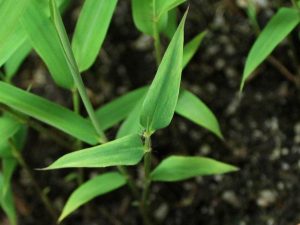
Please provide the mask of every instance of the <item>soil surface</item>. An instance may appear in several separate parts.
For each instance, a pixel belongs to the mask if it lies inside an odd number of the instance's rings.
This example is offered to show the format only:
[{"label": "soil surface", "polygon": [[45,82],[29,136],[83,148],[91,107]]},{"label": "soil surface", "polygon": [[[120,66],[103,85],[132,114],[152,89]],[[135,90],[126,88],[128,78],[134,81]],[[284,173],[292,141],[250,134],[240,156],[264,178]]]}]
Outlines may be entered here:
[{"label": "soil surface", "polygon": [[[151,201],[151,212],[158,224],[171,225],[295,225],[300,223],[300,113],[299,109],[300,97],[299,90],[295,84],[284,77],[280,71],[267,61],[259,68],[240,96],[238,92],[245,59],[255,38],[255,34],[243,7],[243,1],[189,0],[190,8],[186,29],[186,41],[205,29],[209,31],[199,51],[184,72],[182,85],[200,97],[212,110],[218,118],[226,141],[220,140],[209,132],[176,115],[170,127],[159,132],[154,138],[154,164],[171,154],[196,155],[211,157],[238,166],[239,172],[218,176],[196,178],[179,183],[156,183],[152,186]],[[151,40],[137,31],[132,22],[129,0],[120,1],[103,48],[94,66],[83,75],[94,105],[98,106],[134,89],[150,83],[155,73],[155,63]],[[82,207],[65,220],[64,225],[140,225],[142,221],[127,187],[93,200],[87,206]],[[25,89],[31,83],[33,92],[64,105],[71,107],[71,97],[69,93],[55,86],[40,59],[33,52],[23,65],[14,82]],[[33,188],[25,172],[19,168],[15,174],[13,185],[16,196],[17,207],[20,215],[20,225],[53,224]],[[76,179],[70,179],[77,170],[62,170],[58,171],[33,171],[34,175],[40,185],[44,188],[54,205],[61,210],[69,195],[77,186]],[[32,169],[44,167],[67,151],[46,136],[30,129],[29,136],[23,155]],[[297,60],[297,51],[293,51],[292,45],[299,47],[299,43],[286,40],[276,50],[272,55],[296,75],[300,64]],[[263,27],[279,5],[289,5],[288,1],[284,2],[261,0],[257,4],[259,12],[258,16],[259,24]],[[80,2],[75,0],[65,17],[71,35],[79,10]],[[86,179],[104,170],[83,170]],[[133,175],[137,178],[141,176],[142,168],[129,168]],[[114,138],[116,127],[107,133],[110,138]],[[57,131],[45,126],[60,135],[65,136]],[[186,9],[182,6],[181,13]],[[4,220],[1,224],[7,224]]]}]

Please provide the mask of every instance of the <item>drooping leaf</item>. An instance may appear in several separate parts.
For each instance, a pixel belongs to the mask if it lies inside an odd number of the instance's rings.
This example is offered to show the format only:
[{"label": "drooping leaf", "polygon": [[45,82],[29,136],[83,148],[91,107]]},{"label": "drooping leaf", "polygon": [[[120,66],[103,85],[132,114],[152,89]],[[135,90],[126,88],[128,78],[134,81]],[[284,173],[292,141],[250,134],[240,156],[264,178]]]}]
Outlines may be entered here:
[{"label": "drooping leaf", "polygon": [[134,108],[135,106],[139,101],[145,94],[148,88],[149,87],[143,87],[132,91],[110,102],[96,110],[96,115],[98,119],[102,121],[101,126],[102,129],[105,130],[110,128],[118,123],[127,117]]},{"label": "drooping leaf", "polygon": [[57,84],[65,88],[71,89],[74,85],[72,75],[69,69],[68,64],[64,56],[64,51],[61,45],[54,26],[46,14],[39,5],[38,0],[32,0],[25,13],[21,21],[23,26],[27,33],[32,45],[34,49],[40,56],[43,60],[47,66],[53,78]]},{"label": "drooping leaf", "polygon": [[126,179],[121,174],[114,172],[110,172],[95,177],[91,179],[83,184],[72,193],[67,202],[59,219],[59,221],[61,221],[74,211],[91,200],[97,197],[115,190],[125,185],[126,183]]},{"label": "drooping leaf", "polygon": [[187,11],[182,20],[167,49],[153,81],[149,89],[144,101],[142,109],[140,121],[142,126],[149,132],[151,133],[158,129],[168,126],[171,121],[174,114],[179,92],[181,78],[182,68],[183,49],[184,37],[184,25],[187,14]]},{"label": "drooping leaf", "polygon": [[220,138],[223,139],[223,138],[218,121],[213,113],[197,96],[190,92],[186,90],[182,89],[176,106],[176,113],[190,120],[198,125],[203,127],[207,129],[215,134]]},{"label": "drooping leaf", "polygon": [[0,103],[4,104],[16,110],[52,126],[83,141],[92,145],[98,143],[98,138],[96,133],[90,122],[78,115],[72,111],[59,105],[49,101],[36,95],[29,93],[11,85],[7,84],[3,82],[0,82]]},{"label": "drooping leaf", "polygon": [[81,11],[79,18],[76,25],[75,31],[72,42],[72,47],[74,54],[76,60],[80,71],[87,70],[94,62],[105,38],[111,19],[117,3],[117,0],[86,0]]},{"label": "drooping leaf", "polygon": [[134,165],[138,163],[142,158],[144,153],[143,144],[139,135],[131,135],[109,142],[105,144],[90,148],[81,150],[71,153],[65,155],[60,158],[48,167],[45,169],[56,169],[67,168],[82,167],[93,168],[113,166],[122,165]]},{"label": "drooping leaf", "polygon": [[12,79],[25,59],[31,51],[32,49],[31,45],[28,40],[22,43],[22,44],[13,54],[4,65],[5,73],[6,76],[9,80]]},{"label": "drooping leaf", "polygon": [[281,8],[271,19],[258,37],[251,49],[247,58],[246,63],[244,70],[240,89],[242,90],[244,84],[247,79],[256,68],[267,58],[278,44],[298,25],[300,21],[300,15],[298,10],[290,8]]},{"label": "drooping leaf", "polygon": [[179,181],[198,176],[213,175],[226,173],[236,171],[238,170],[238,168],[209,158],[193,156],[188,157],[182,156],[171,156],[164,160],[152,171],[151,176],[152,181],[159,181],[170,182]]},{"label": "drooping leaf", "polygon": [[161,31],[166,27],[168,19],[168,14],[166,13],[160,16],[160,18],[157,16],[156,11],[154,8],[154,2],[156,2],[156,0],[132,0],[132,11],[133,19],[134,23],[137,28],[137,29],[146,34],[153,36],[154,34],[154,30],[153,30],[155,21],[157,24],[158,30]]},{"label": "drooping leaf", "polygon": [[206,36],[207,32],[208,31],[203,31],[195,37],[184,46],[183,55],[183,67],[184,69],[196,53],[204,37]]},{"label": "drooping leaf", "polygon": [[0,119],[0,135],[1,133],[0,139],[0,143],[7,141],[10,138],[18,131],[20,127],[20,123],[14,119],[8,116],[1,116]]}]

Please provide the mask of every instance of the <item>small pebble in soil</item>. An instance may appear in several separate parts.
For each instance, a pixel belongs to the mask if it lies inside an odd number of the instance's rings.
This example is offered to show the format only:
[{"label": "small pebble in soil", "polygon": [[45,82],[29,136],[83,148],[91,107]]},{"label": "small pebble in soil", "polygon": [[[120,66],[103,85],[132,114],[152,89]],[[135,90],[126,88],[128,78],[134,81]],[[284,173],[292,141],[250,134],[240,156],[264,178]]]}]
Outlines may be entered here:
[{"label": "small pebble in soil", "polygon": [[234,191],[228,190],[229,191],[225,191],[222,195],[222,199],[229,204],[237,208],[239,208],[241,204],[241,203],[238,197],[237,196]]},{"label": "small pebble in soil", "polygon": [[162,204],[156,209],[154,213],[154,217],[159,221],[161,221],[165,220],[166,216],[167,216],[169,209],[168,205],[164,203],[165,204]]},{"label": "small pebble in soil", "polygon": [[262,190],[259,194],[259,196],[256,202],[258,206],[263,207],[261,208],[266,208],[275,203],[277,197],[277,193],[275,191],[271,190]]}]

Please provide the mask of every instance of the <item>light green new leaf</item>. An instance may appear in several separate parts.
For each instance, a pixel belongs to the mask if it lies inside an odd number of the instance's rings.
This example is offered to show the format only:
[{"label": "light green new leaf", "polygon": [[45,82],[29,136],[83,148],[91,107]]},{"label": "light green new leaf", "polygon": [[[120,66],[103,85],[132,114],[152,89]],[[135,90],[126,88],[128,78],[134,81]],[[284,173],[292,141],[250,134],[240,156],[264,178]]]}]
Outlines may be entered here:
[{"label": "light green new leaf", "polygon": [[179,5],[185,2],[187,0],[153,0],[157,3],[155,3],[156,7],[156,14],[159,19],[163,14],[164,14],[173,9]]},{"label": "light green new leaf", "polygon": [[13,195],[11,189],[10,189],[5,193],[7,194],[1,194],[3,193],[4,183],[4,179],[2,174],[0,172],[0,205],[2,209],[5,213],[9,219],[11,225],[17,225],[17,217],[13,199]]},{"label": "light green new leaf", "polygon": [[96,111],[96,115],[98,119],[102,121],[101,124],[101,128],[104,130],[108,129],[115,125],[127,117],[134,108],[135,106],[145,94],[148,88],[149,87],[143,87],[132,91],[112,101],[101,107]]},{"label": "light green new leaf", "polygon": [[82,167],[93,168],[113,166],[124,165],[135,165],[142,159],[144,152],[143,144],[139,135],[130,135],[125,137],[109,142],[105,144],[90,148],[81,150],[71,153],[65,155],[60,158],[48,167],[45,169],[54,169],[67,168]]},{"label": "light green new leaf", "polygon": [[209,158],[193,156],[188,157],[182,156],[171,156],[164,160],[152,171],[151,176],[152,181],[159,181],[170,182],[179,181],[198,176],[213,175],[226,173],[236,171],[238,170],[238,168]]},{"label": "light green new leaf", "polygon": [[5,45],[6,42],[10,39],[12,34],[16,31],[17,28],[19,23],[19,19],[26,8],[29,2],[29,0],[17,0],[19,1],[13,0],[6,0],[0,3],[0,19],[3,23],[0,27],[0,50],[3,46],[1,45]]},{"label": "light green new leaf", "polygon": [[25,59],[31,51],[32,50],[31,43],[30,45],[29,41],[24,41],[21,45],[13,54],[4,65],[5,73],[5,74],[9,81],[10,80],[11,80],[18,70]]},{"label": "light green new leaf", "polygon": [[[156,13],[155,6],[156,0],[131,0],[132,2],[132,11],[133,19],[134,23],[138,30],[139,30],[144,33],[149,35],[154,36],[154,26],[157,26],[159,31],[163,31],[166,26],[168,21],[168,14],[166,13],[159,18]],[[156,23],[158,24],[153,24]]]},{"label": "light green new leaf", "polygon": [[8,116],[1,116],[0,119],[0,135],[1,133],[0,139],[0,143],[7,141],[10,138],[18,131],[20,127],[20,123],[14,119]]},{"label": "light green new leaf", "polygon": [[59,219],[59,221],[61,221],[74,211],[91,200],[97,197],[115,190],[125,185],[126,183],[126,179],[121,174],[114,172],[109,172],[111,173],[106,173],[102,175],[97,176],[91,179],[83,184],[73,192],[67,202]]},{"label": "light green new leaf", "polygon": [[215,134],[222,139],[224,139],[223,138],[218,121],[213,113],[197,96],[190,92],[182,89],[176,106],[176,113],[190,120],[198,125],[203,127],[207,129]]},{"label": "light green new leaf", "polygon": [[27,33],[33,47],[43,60],[47,66],[53,78],[57,84],[65,88],[69,89],[73,87],[73,79],[66,60],[64,56],[64,51],[60,44],[60,41],[58,37],[54,26],[50,20],[37,1],[39,0],[32,0],[25,13],[21,21],[23,26]]},{"label": "light green new leaf", "polygon": [[96,58],[104,40],[114,11],[118,0],[86,0],[81,11],[79,18],[76,25],[75,31],[72,42],[72,47],[76,61],[78,65],[80,71],[87,70],[94,62]]},{"label": "light green new leaf", "polygon": [[142,126],[146,128],[147,132],[151,133],[158,129],[168,126],[171,121],[174,114],[179,92],[181,78],[182,68],[183,49],[184,37],[184,24],[186,19],[187,13],[186,12],[178,28],[167,49],[153,81],[149,89],[144,101],[141,114],[140,121]]},{"label": "light green new leaf", "polygon": [[205,36],[206,36],[207,32],[208,31],[203,31],[195,37],[189,42],[184,46],[183,55],[183,67],[184,69],[196,53],[199,48],[202,41]]},{"label": "light green new leaf", "polygon": [[267,58],[278,44],[298,25],[300,21],[300,15],[298,10],[290,8],[281,8],[271,19],[258,37],[251,49],[247,58],[246,63],[243,74],[243,77],[241,83],[240,90],[242,90],[246,80],[257,67]]},{"label": "light green new leaf", "polygon": [[90,122],[80,116],[72,111],[59,105],[40,97],[22,90],[18,88],[0,81],[0,103],[4,104],[16,110],[34,118],[48,124],[73,136],[83,141],[92,145],[98,143],[98,137],[95,131]]}]

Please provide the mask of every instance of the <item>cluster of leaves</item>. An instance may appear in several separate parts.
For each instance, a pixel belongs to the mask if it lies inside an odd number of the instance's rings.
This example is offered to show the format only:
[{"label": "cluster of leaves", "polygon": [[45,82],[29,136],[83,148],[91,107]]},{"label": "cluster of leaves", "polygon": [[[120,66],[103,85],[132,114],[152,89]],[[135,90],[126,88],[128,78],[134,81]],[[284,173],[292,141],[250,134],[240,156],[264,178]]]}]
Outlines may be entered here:
[{"label": "cluster of leaves", "polygon": [[[184,45],[184,27],[187,11],[177,26],[177,6],[185,2],[185,0],[132,0],[132,13],[136,27],[142,32],[153,37],[156,43],[159,66],[151,86],[145,86],[130,92],[118,98],[94,111],[86,92],[80,73],[89,69],[94,62],[100,50],[117,4],[117,0],[86,0],[81,10],[72,39],[70,44],[60,14],[69,4],[69,0],[18,0],[17,6],[15,0],[0,1],[0,21],[6,21],[6,26],[0,26],[0,65],[4,68],[3,81],[0,81],[0,103],[3,107],[3,114],[0,118],[0,130],[1,134],[0,147],[2,170],[0,178],[0,203],[13,225],[18,223],[12,198],[11,179],[17,163],[22,161],[20,151],[25,143],[28,117],[33,118],[49,125],[92,147],[75,151],[63,156],[50,165],[46,170],[77,167],[99,168],[116,166],[118,170],[100,174],[82,184],[72,193],[65,206],[59,220],[63,219],[79,207],[96,197],[121,187],[130,182],[129,177],[122,166],[137,165],[145,157],[145,183],[179,181],[197,176],[219,174],[237,170],[236,167],[208,158],[197,156],[171,156],[162,161],[152,170],[149,166],[149,155],[151,155],[151,137],[156,131],[169,125],[175,113],[207,129],[222,139],[222,135],[217,119],[209,108],[195,95],[189,91],[180,87],[182,71],[196,52],[206,32],[201,33]],[[32,49],[38,54],[47,67],[53,79],[57,85],[68,90],[73,94],[78,92],[88,114],[88,118],[82,117],[78,111],[73,111],[65,107],[12,85],[11,80]],[[171,40],[161,60],[159,54],[159,36],[163,31]],[[122,122],[114,140],[108,141],[104,132]]]}]

